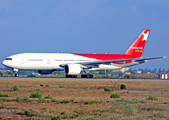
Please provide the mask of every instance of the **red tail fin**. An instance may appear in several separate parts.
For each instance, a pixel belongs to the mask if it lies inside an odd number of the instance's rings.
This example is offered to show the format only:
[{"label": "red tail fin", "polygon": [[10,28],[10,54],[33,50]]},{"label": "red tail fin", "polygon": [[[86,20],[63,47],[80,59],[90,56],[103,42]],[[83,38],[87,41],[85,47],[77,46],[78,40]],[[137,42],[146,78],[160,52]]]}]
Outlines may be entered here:
[{"label": "red tail fin", "polygon": [[135,56],[138,58],[140,58],[142,55],[142,53],[144,49],[144,47],[146,43],[150,30],[146,29],[140,34],[140,35],[128,49],[124,54],[126,55],[130,55]]}]

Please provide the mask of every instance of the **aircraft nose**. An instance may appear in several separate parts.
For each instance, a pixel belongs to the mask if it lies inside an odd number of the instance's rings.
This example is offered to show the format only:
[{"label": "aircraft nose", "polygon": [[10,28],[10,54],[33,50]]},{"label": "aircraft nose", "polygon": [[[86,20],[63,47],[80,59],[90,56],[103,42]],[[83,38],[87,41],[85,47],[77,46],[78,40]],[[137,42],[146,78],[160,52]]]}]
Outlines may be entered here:
[{"label": "aircraft nose", "polygon": [[4,65],[5,65],[5,60],[1,63]]},{"label": "aircraft nose", "polygon": [[5,66],[8,66],[8,62],[5,60],[1,63]]}]

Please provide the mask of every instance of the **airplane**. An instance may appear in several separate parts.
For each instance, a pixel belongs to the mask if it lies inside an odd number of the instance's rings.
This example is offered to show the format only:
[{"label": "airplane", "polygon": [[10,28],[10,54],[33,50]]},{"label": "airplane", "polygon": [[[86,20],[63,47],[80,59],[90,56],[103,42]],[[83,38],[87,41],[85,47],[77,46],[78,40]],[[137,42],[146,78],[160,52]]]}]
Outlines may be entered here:
[{"label": "airplane", "polygon": [[78,76],[76,75],[81,75],[81,78],[93,78],[93,75],[89,73],[91,72],[89,71],[104,70],[115,70],[140,64],[147,62],[150,60],[163,58],[165,57],[151,57],[153,58],[145,57],[141,57],[148,37],[150,31],[149,29],[145,29],[127,50],[124,54],[94,54],[74,53],[22,53],[13,55],[6,58],[2,63],[5,66],[12,68],[13,72],[15,72],[15,77],[18,77],[18,70],[38,70],[38,73],[43,74],[50,74],[55,71],[64,71],[66,76],[67,77],[71,78],[75,78]]}]

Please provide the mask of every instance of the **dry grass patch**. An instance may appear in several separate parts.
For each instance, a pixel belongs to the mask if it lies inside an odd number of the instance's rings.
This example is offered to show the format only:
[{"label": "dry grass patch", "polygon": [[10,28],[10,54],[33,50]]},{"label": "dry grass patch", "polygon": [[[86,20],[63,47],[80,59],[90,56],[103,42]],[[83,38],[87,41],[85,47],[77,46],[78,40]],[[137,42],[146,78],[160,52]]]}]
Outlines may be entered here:
[{"label": "dry grass patch", "polygon": [[[84,81],[50,80],[19,80],[15,81],[3,80],[0,81],[0,92],[10,95],[6,98],[0,97],[0,117],[10,116],[12,118],[11,116],[20,116],[21,112],[22,114],[26,111],[29,115],[29,112],[34,111],[35,116],[32,118],[41,119],[53,118],[66,119],[86,119],[90,118],[103,119],[152,119],[169,119],[169,115],[167,114],[169,111],[168,105],[169,103],[169,89],[168,91],[169,82],[165,81],[160,82],[150,81],[111,81],[111,78],[110,81]],[[42,96],[39,98],[30,98],[30,95],[38,92]],[[110,98],[110,95],[115,93],[120,94],[120,98]],[[119,89],[119,85],[121,85],[123,84],[128,88],[125,90]],[[11,90],[11,86],[16,86],[20,89],[17,91]],[[114,91],[110,91],[108,92],[104,91],[104,88],[114,88]],[[153,100],[148,100],[149,96],[159,99]],[[152,111],[156,111],[156,113],[152,113]],[[39,86],[43,84],[45,86]],[[25,116],[29,118],[31,116]]]}]

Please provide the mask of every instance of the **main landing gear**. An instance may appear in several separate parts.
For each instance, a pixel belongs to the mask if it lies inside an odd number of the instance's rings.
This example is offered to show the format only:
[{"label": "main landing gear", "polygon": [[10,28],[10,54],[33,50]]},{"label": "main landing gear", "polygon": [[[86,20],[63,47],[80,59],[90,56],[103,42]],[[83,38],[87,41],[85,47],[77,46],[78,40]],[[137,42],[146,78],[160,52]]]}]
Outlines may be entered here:
[{"label": "main landing gear", "polygon": [[83,74],[82,73],[81,78],[93,78],[93,75],[91,74]]},{"label": "main landing gear", "polygon": [[66,75],[66,78],[77,78],[77,75]]},{"label": "main landing gear", "polygon": [[[81,78],[93,78],[93,75],[91,74],[83,74],[82,73]],[[66,75],[66,78],[77,78],[77,75]]]},{"label": "main landing gear", "polygon": [[93,75],[89,73],[89,70],[87,69],[83,69],[82,73],[80,74],[82,74],[81,77],[82,78],[93,78]]}]

